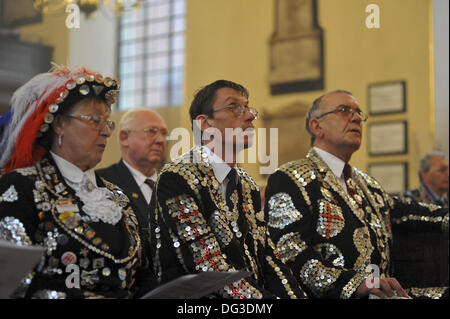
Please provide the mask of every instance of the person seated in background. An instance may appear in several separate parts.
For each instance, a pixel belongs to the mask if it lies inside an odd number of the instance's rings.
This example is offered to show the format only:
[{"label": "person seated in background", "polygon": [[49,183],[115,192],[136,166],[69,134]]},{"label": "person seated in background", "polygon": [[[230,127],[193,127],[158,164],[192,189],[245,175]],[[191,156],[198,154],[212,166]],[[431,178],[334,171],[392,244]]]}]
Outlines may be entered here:
[{"label": "person seated in background", "polygon": [[96,171],[102,177],[120,187],[128,197],[133,205],[135,213],[139,221],[140,231],[146,242],[148,237],[149,213],[150,203],[157,178],[157,170],[160,166],[164,158],[166,150],[166,139],[168,135],[167,127],[163,118],[156,112],[149,109],[141,108],[137,108],[128,111],[122,116],[119,125],[118,138],[122,155],[120,161],[106,168],[100,169]]},{"label": "person seated in background", "polygon": [[448,201],[449,181],[449,163],[444,153],[439,151],[435,151],[428,153],[419,160],[419,169],[418,176],[419,174],[420,185],[418,188],[406,191],[403,195],[404,197],[408,197],[420,202],[437,205],[444,207],[448,207],[449,203]]},{"label": "person seated in background", "polygon": [[[392,240],[391,221],[401,227],[413,229],[417,231],[448,232],[448,209],[437,209],[433,207],[425,207],[410,201],[403,201],[389,196],[376,180],[349,164],[351,158],[361,145],[363,124],[368,118],[353,95],[349,91],[337,90],[323,95],[314,101],[306,116],[306,128],[310,135],[312,148],[305,158],[284,164],[268,178],[266,193],[265,216],[272,239],[282,260],[289,266],[310,298],[361,298],[373,295],[383,298],[397,295],[406,298],[437,297],[448,297],[448,287],[421,289],[413,288],[405,290],[391,271],[391,254]],[[375,276],[380,280],[375,284]]]},{"label": "person seated in background", "polygon": [[[398,279],[412,286],[424,287],[429,286],[448,285],[449,279],[449,264],[448,253],[449,247],[448,232],[442,236],[433,232],[416,232],[401,228],[394,225],[393,232],[395,238],[392,255],[394,269],[398,275]],[[418,188],[406,191],[403,195],[404,200],[411,199],[423,203],[423,205],[431,207],[440,206],[448,208],[449,170],[449,164],[444,153],[437,151],[433,151],[428,153],[419,160],[419,172],[420,185]]]},{"label": "person seated in background", "polygon": [[[37,75],[15,92],[11,101],[10,120],[3,123],[3,134],[0,138],[0,165],[4,174],[0,179],[0,239],[20,245],[39,245],[47,249],[40,262],[27,276],[12,296],[19,298],[133,298],[151,289],[151,276],[148,270],[148,255],[139,231],[139,224],[128,197],[115,185],[99,177],[93,169],[100,161],[115,124],[109,119],[111,106],[119,92],[120,81],[83,68],[56,66],[52,71]],[[68,276],[78,272],[66,272],[68,264],[79,270],[78,277],[72,276],[67,285]]]}]

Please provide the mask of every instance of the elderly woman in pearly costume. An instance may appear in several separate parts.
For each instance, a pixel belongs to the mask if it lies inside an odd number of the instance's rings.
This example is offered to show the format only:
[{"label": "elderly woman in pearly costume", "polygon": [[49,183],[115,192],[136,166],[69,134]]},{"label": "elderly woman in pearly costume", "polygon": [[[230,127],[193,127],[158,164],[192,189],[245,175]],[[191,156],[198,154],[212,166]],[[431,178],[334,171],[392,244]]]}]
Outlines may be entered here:
[{"label": "elderly woman in pearly costume", "polygon": [[[138,230],[138,222],[128,199],[119,188],[96,175],[93,169],[101,160],[109,137],[114,129],[114,122],[109,120],[110,106],[118,95],[119,81],[82,68],[57,67],[51,72],[37,75],[13,94],[10,112],[0,119],[0,165],[3,175],[0,179],[0,238],[21,245],[38,245],[46,247],[46,252],[39,263],[20,284],[12,296],[22,298],[131,298],[148,289],[151,281],[145,247]],[[68,285],[66,268],[72,264],[77,266],[79,278],[71,278]]]}]

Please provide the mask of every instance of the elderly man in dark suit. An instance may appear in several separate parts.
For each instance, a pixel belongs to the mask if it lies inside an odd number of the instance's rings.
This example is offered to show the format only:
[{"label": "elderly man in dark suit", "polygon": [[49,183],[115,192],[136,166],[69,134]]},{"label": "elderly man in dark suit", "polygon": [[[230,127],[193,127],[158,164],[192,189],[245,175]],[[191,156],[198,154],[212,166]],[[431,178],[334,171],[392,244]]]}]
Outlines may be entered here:
[{"label": "elderly man in dark suit", "polygon": [[149,209],[153,191],[154,185],[157,179],[157,170],[164,158],[166,147],[166,141],[168,134],[167,126],[163,118],[156,112],[152,110],[143,108],[136,108],[125,113],[120,120],[118,137],[122,154],[122,159],[118,162],[106,168],[100,169],[97,172],[107,180],[119,186],[130,199],[134,207],[140,225],[144,225],[141,229],[141,234],[147,238],[148,234],[149,215],[150,213]]},{"label": "elderly man in dark suit", "polygon": [[449,186],[449,163],[444,153],[439,151],[432,151],[420,159],[419,164],[419,172],[420,186],[415,189],[409,190],[403,194],[405,197],[409,197],[419,202],[429,203],[445,207],[449,206],[448,196]]},{"label": "elderly man in dark suit", "polygon": [[306,127],[312,138],[311,143],[313,147],[305,158],[284,164],[269,178],[266,191],[265,211],[270,233],[282,260],[290,267],[311,298],[350,298],[374,295],[381,298],[397,296],[406,297],[429,297],[436,298],[448,296],[448,288],[412,288],[406,291],[392,275],[391,262],[392,233],[391,224],[420,231],[448,232],[448,211],[435,206],[423,206],[411,201],[403,201],[390,197],[376,180],[359,170],[348,165],[353,153],[359,149],[362,138],[362,124],[368,117],[361,109],[358,102],[349,91],[338,90],[326,94],[315,100],[308,113]]}]

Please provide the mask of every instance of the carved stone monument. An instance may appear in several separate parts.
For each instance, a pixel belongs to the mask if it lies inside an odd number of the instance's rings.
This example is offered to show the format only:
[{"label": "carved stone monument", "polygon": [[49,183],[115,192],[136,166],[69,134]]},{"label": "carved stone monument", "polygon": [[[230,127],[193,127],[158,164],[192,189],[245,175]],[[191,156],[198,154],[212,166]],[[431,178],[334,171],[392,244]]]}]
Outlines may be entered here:
[{"label": "carved stone monument", "polygon": [[322,29],[318,26],[317,15],[317,0],[275,0],[276,9],[275,30],[270,41],[270,71],[269,80],[272,94],[280,94],[305,91],[320,90],[324,89],[323,76],[324,71],[323,62],[323,34]]}]

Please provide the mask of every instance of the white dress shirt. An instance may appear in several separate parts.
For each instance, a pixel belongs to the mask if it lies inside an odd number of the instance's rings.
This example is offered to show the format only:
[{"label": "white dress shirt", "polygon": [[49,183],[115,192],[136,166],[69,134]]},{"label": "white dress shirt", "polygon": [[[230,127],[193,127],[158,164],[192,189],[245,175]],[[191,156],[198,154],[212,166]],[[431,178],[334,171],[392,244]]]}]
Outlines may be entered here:
[{"label": "white dress shirt", "polygon": [[123,161],[126,166],[130,171],[132,175],[140,189],[144,197],[148,204],[150,203],[153,191],[149,185],[145,183],[145,179],[150,179],[154,181],[156,184],[157,178],[157,173],[155,169],[155,173],[152,176],[148,177],[146,176],[138,170],[134,168],[130,165],[124,160]]},{"label": "white dress shirt", "polygon": [[[52,152],[50,152],[56,164],[68,186],[72,188],[80,199],[83,204],[82,209],[95,222],[101,221],[112,225],[116,225],[122,217],[122,208],[113,199],[110,191],[105,187],[98,187],[96,180],[94,169],[90,169],[83,172],[78,167],[61,157]],[[78,214],[74,216],[81,218]]]},{"label": "white dress shirt", "polygon": [[321,149],[317,147],[313,147],[313,148],[316,152],[329,167],[334,174],[345,191],[346,192],[348,192],[343,173],[344,167],[346,163],[334,155]]},{"label": "white dress shirt", "polygon": [[94,169],[90,169],[83,172],[82,170],[73,164],[61,157],[50,151],[50,155],[51,154],[56,164],[67,184],[76,191],[80,190],[83,180],[85,181],[87,180],[91,182],[94,187],[98,187],[96,183],[96,179]]},{"label": "white dress shirt", "polygon": [[215,176],[219,184],[219,188],[221,191],[225,199],[225,197],[227,184],[228,184],[228,180],[227,176],[230,171],[235,168],[230,167],[227,163],[223,161],[223,159],[218,156],[207,147],[204,147],[209,158],[209,161],[212,167]]}]

